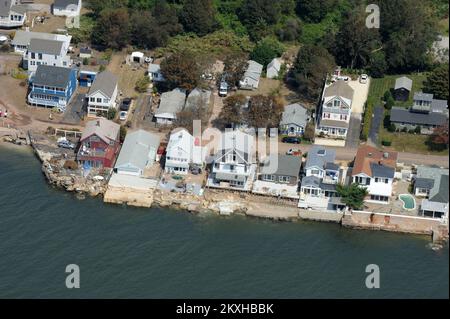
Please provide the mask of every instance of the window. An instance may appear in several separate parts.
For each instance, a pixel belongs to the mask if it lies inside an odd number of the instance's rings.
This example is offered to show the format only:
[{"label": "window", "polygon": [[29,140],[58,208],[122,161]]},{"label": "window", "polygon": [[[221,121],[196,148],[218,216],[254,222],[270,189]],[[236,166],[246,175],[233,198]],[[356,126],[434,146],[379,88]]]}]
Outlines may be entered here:
[{"label": "window", "polygon": [[379,178],[375,178],[375,182],[378,183],[379,182]]},{"label": "window", "polygon": [[390,180],[386,178],[384,181],[384,183],[388,184],[389,181]]},{"label": "window", "polygon": [[97,103],[101,103],[102,101],[102,99],[101,98],[97,98]]},{"label": "window", "polygon": [[33,52],[31,52],[31,59],[35,59],[35,53]]},{"label": "window", "polygon": [[319,170],[311,170],[311,174],[314,175],[319,175]]},{"label": "window", "polygon": [[42,60],[42,53],[38,53],[38,59],[41,60]]},{"label": "window", "polygon": [[279,182],[284,183],[288,183],[290,180],[289,176],[279,176]]},{"label": "window", "polygon": [[95,98],[94,97],[90,97],[90,102],[95,102]]},{"label": "window", "polygon": [[334,100],[333,105],[334,103],[334,107],[340,107],[341,103],[340,100],[336,100],[338,99]]}]

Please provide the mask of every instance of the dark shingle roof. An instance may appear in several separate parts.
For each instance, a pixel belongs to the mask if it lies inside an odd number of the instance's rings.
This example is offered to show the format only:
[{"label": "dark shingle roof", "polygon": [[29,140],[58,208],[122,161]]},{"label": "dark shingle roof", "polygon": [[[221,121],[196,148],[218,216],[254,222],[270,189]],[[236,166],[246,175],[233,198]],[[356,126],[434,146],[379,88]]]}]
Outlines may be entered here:
[{"label": "dark shingle roof", "polygon": [[[301,164],[301,159],[295,156],[283,155],[271,155],[261,163],[261,174],[270,174],[286,176],[292,176],[296,177],[299,175]],[[274,173],[272,168],[270,163],[274,163],[275,159],[277,163],[276,171]]]},{"label": "dark shingle roof", "polygon": [[372,163],[374,162],[370,163],[370,167],[372,171],[372,177],[391,178],[393,178],[395,173],[395,169],[391,167],[376,163]]},{"label": "dark shingle roof", "polygon": [[411,91],[412,87],[412,80],[407,77],[403,76],[404,77],[397,78],[395,82],[395,86],[394,89],[396,90],[402,88],[404,88],[408,90],[409,91]]},{"label": "dark shingle roof", "polygon": [[431,197],[430,195],[430,201],[444,203],[448,203],[449,201],[449,175],[442,175],[440,179],[439,189],[437,193],[433,196]]},{"label": "dark shingle roof", "polygon": [[0,0],[0,16],[8,16],[11,8],[11,0]]},{"label": "dark shingle roof", "polygon": [[440,125],[444,124],[447,120],[447,116],[444,114],[435,112],[427,113],[421,113],[411,112],[408,110],[401,107],[392,107],[390,117],[391,122],[404,123],[412,124],[417,125]]},{"label": "dark shingle roof", "polygon": [[429,189],[433,188],[434,184],[434,179],[426,178],[416,178],[414,185],[416,188],[420,188]]},{"label": "dark shingle roof", "polygon": [[42,85],[51,87],[66,88],[70,81],[70,77],[72,70],[71,68],[59,67],[55,66],[43,65],[39,65],[32,81],[36,85]]},{"label": "dark shingle roof", "polygon": [[59,8],[67,8],[68,5],[78,5],[79,1],[80,0],[55,0],[54,3],[54,7]]},{"label": "dark shingle roof", "polygon": [[315,176],[307,176],[302,179],[301,184],[303,186],[309,187],[313,187],[320,188],[321,181],[320,178],[319,178]]},{"label": "dark shingle roof", "polygon": [[336,150],[326,148],[316,145],[309,150],[305,167],[305,169],[316,166],[320,168],[325,168],[326,164],[329,163],[333,163],[335,159],[336,155]]}]

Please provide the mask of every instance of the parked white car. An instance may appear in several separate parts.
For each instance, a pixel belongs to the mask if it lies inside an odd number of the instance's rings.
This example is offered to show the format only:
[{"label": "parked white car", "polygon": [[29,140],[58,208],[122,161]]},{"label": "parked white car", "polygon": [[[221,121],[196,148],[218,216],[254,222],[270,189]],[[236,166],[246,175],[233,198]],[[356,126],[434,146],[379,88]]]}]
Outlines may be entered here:
[{"label": "parked white car", "polygon": [[121,121],[125,121],[127,118],[128,112],[124,111],[121,111],[119,115],[119,118]]},{"label": "parked white car", "polygon": [[368,75],[366,74],[361,74],[360,79],[360,83],[365,84],[367,83],[368,79]]}]

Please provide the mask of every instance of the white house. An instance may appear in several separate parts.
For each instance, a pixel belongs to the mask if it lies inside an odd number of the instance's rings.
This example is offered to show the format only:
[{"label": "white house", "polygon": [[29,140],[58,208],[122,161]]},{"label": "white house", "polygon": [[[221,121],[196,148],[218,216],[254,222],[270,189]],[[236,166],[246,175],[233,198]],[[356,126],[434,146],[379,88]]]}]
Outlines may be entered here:
[{"label": "white house", "polygon": [[316,133],[325,137],[345,139],[349,128],[354,90],[343,80],[339,80],[325,87],[322,98],[320,114],[317,126]]},{"label": "white house", "polygon": [[24,59],[27,59],[26,55],[31,39],[51,40],[64,42],[63,48],[69,48],[72,36],[68,35],[47,33],[41,32],[36,32],[19,30],[15,32],[15,36],[11,42],[15,52],[24,55]]},{"label": "white house", "polygon": [[179,129],[173,131],[170,136],[168,145],[166,151],[165,168],[165,172],[179,174],[188,174],[190,166],[194,165],[197,166],[202,166],[205,160],[206,152],[206,148],[202,146],[199,138],[195,138],[185,129]]},{"label": "white house", "polygon": [[114,168],[114,169],[117,174],[130,175],[142,177],[146,168],[151,167],[155,162],[158,148],[160,144],[160,137],[156,135],[143,130],[138,130],[127,134]]},{"label": "white house", "polygon": [[239,85],[241,89],[253,90],[258,88],[260,79],[262,73],[263,67],[262,65],[252,60],[248,60],[248,66],[241,81],[238,83],[241,85]]},{"label": "white house", "polygon": [[82,6],[82,0],[55,0],[54,5],[53,3],[52,9],[53,15],[58,16],[62,16],[73,17],[80,16],[80,14]]},{"label": "white house", "polygon": [[382,151],[370,146],[366,145],[358,148],[358,150],[356,154],[352,171],[352,182],[366,188],[368,192],[367,202],[384,203],[388,203],[391,196],[398,154],[397,152],[392,152]]},{"label": "white house", "polygon": [[96,76],[94,81],[87,95],[88,103],[88,116],[105,116],[109,108],[113,108],[117,109],[117,105],[116,101],[118,93],[118,81],[117,76],[108,71],[103,71]]},{"label": "white house", "polygon": [[0,0],[0,28],[15,28],[23,26],[25,22],[27,17],[26,13],[26,9],[24,6],[18,5],[18,1],[14,0]]},{"label": "white house", "polygon": [[175,89],[171,91],[161,94],[160,104],[154,115],[158,124],[165,125],[171,125],[175,121],[177,117],[177,113],[181,111],[184,107],[186,98],[186,92],[180,89]]},{"label": "white house", "polygon": [[266,77],[272,79],[273,79],[278,77],[281,69],[281,64],[282,66],[280,59],[276,58],[275,58],[267,65],[266,73]]},{"label": "white house", "polygon": [[164,81],[164,78],[162,74],[160,64],[156,64],[150,63],[148,67],[148,74],[150,81],[156,82],[160,82]]},{"label": "white house", "polygon": [[255,178],[256,168],[256,164],[254,144],[254,136],[235,130],[237,131],[228,131],[222,134],[217,152],[214,156],[212,162],[212,171],[208,178],[207,184],[209,187],[222,188],[228,188],[247,191],[251,190]]},{"label": "white house", "polygon": [[303,135],[307,124],[309,120],[308,111],[304,106],[298,103],[296,103],[285,106],[279,126],[280,126],[280,133],[295,136],[299,136]]},{"label": "white house", "polygon": [[26,53],[26,57],[24,57],[23,64],[24,68],[29,70],[27,71],[32,74],[37,71],[36,70],[39,65],[48,65],[62,67],[70,67],[72,63],[69,55],[67,55],[68,49],[68,43],[63,41],[54,40],[38,39],[31,39]]}]

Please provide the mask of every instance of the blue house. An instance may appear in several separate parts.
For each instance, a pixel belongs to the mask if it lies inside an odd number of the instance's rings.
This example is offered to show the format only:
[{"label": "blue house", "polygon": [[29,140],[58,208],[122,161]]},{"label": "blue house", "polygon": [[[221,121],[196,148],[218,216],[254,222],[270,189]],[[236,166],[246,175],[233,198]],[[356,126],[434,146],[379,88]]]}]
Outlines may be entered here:
[{"label": "blue house", "polygon": [[45,65],[39,65],[34,76],[30,77],[29,86],[28,103],[32,105],[48,107],[52,108],[55,107],[60,111],[64,112],[77,88],[77,72],[75,69]]},{"label": "blue house", "polygon": [[82,87],[91,87],[91,86],[94,81],[97,74],[97,72],[84,70],[80,70],[79,73],[79,85]]}]

